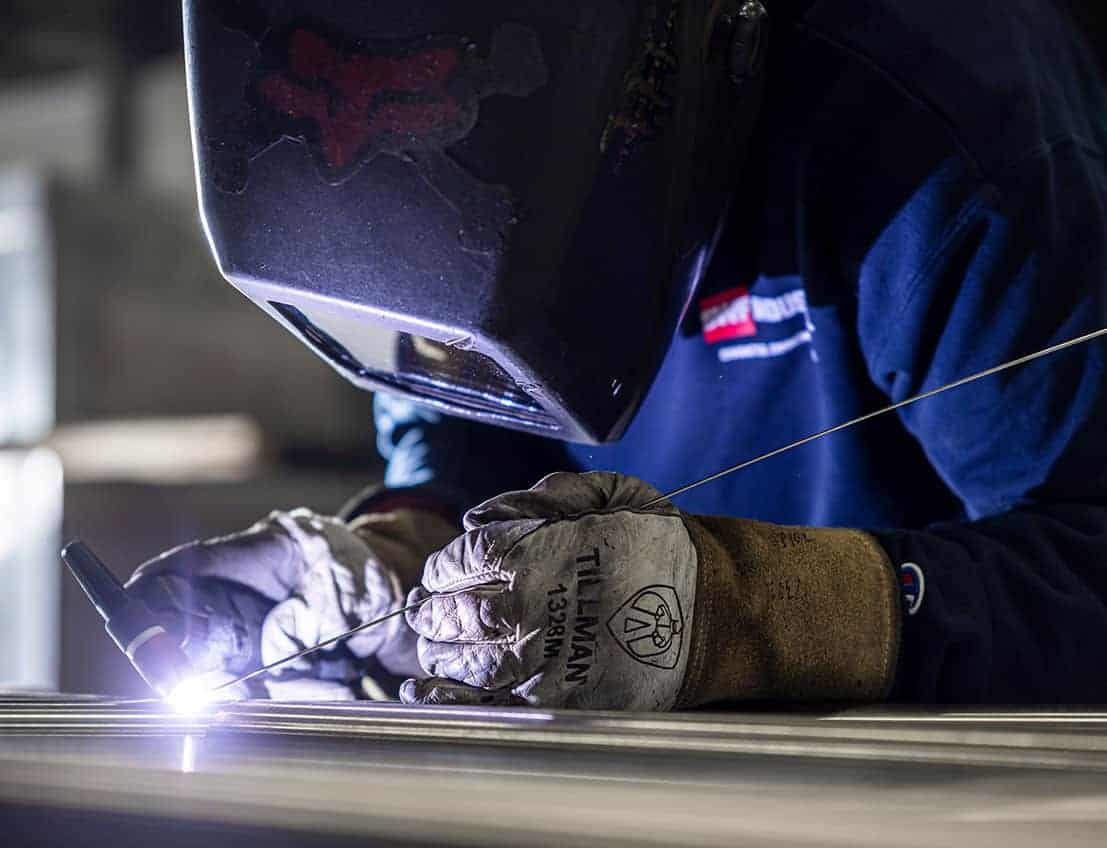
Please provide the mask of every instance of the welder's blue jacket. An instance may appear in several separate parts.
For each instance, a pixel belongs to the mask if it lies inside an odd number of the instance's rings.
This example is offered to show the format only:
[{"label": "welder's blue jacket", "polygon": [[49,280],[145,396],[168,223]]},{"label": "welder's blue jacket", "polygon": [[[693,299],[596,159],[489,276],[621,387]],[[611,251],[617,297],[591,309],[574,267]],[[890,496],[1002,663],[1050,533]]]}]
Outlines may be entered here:
[{"label": "welder's blue jacket", "polygon": [[[415,412],[410,405],[378,399],[378,432],[392,487],[434,482],[478,500],[504,489],[525,487],[550,470],[610,469],[640,477],[664,491],[868,411],[1102,326],[1101,292],[1107,280],[1107,187],[1102,86],[1085,49],[1049,0],[833,0],[804,4],[792,20],[779,0],[766,104],[734,220],[646,402],[622,442],[604,447],[562,446]],[[922,702],[1107,702],[1107,389],[1103,346],[1095,342],[934,398],[779,457],[677,499],[682,509],[793,524],[853,526],[873,530],[897,565],[915,563],[923,576],[907,568],[908,601],[894,698]]]}]

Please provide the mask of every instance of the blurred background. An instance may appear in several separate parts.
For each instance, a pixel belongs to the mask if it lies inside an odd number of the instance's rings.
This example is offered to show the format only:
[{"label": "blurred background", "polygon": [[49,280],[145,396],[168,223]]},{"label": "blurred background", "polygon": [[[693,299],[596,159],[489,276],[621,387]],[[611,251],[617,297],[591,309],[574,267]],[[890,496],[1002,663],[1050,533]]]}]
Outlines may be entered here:
[{"label": "blurred background", "polygon": [[383,474],[372,447],[370,397],[349,385],[219,278],[201,233],[194,193],[178,2],[167,0],[3,0],[0,4],[0,640],[0,687],[21,686],[145,696],[146,691],[58,561],[61,540],[81,536],[123,577],[144,560],[188,540],[242,529],[272,509],[305,505],[327,513]]}]

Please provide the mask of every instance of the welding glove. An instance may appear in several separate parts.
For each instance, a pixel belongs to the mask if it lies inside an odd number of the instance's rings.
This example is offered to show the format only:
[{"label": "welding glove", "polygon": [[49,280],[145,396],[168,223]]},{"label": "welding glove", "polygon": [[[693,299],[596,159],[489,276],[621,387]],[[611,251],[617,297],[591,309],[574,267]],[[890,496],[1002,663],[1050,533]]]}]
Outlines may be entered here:
[{"label": "welding glove", "polygon": [[[400,607],[408,589],[416,583],[427,554],[456,535],[456,528],[436,515],[410,509],[361,516],[350,524],[303,509],[274,513],[242,533],[181,546],[139,567],[126,586],[169,622],[195,669],[214,682],[246,673]],[[361,660],[372,655],[387,672],[402,676],[418,670],[414,637],[400,617],[358,634],[336,647],[285,665],[263,678],[268,695],[280,700],[347,700],[358,696]]]},{"label": "welding glove", "polygon": [[502,495],[467,512],[465,534],[428,559],[422,582],[407,602],[429,601],[405,615],[419,639],[419,659],[430,679],[408,681],[400,691],[403,701],[423,703],[517,704],[604,709],[665,710],[728,701],[769,700],[877,700],[887,695],[894,675],[899,633],[899,599],[896,577],[886,553],[870,535],[854,530],[783,527],[752,521],[685,514],[665,501],[646,507],[659,493],[640,480],[609,473],[550,475],[530,490]]}]

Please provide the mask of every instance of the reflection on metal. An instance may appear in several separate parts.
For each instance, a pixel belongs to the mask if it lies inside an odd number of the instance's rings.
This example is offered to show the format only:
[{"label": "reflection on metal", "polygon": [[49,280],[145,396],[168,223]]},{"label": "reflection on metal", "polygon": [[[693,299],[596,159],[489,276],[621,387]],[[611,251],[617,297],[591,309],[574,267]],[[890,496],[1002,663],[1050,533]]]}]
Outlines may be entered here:
[{"label": "reflection on metal", "polygon": [[180,769],[182,773],[189,774],[194,772],[196,767],[196,757],[197,741],[198,737],[193,735],[185,735],[182,740],[182,752]]},{"label": "reflection on metal", "polygon": [[309,833],[324,841],[348,837],[420,844],[513,845],[730,845],[741,844],[874,846],[980,844],[1073,846],[1101,844],[1107,809],[1107,711],[851,711],[822,714],[705,714],[650,715],[362,704],[237,703],[196,719],[173,715],[158,703],[27,697],[0,701],[0,817],[17,816],[27,803],[80,812],[80,821],[110,823],[116,830],[88,830],[126,838],[128,821],[180,829],[192,823],[215,823],[226,844],[273,844],[233,828],[262,827],[288,835],[286,845]]},{"label": "reflection on metal", "polygon": [[473,707],[427,707],[362,702],[351,704],[283,704],[260,700],[221,705],[202,715],[180,715],[157,701],[70,700],[0,699],[0,735],[76,734],[94,736],[253,735],[322,737],[357,742],[448,743],[452,745],[503,746],[605,752],[757,755],[990,766],[1107,771],[1107,712],[1039,710],[927,712],[863,709],[823,714],[732,714],[712,713],[640,714]]},{"label": "reflection on metal", "polygon": [[560,712],[554,714],[528,710],[429,707],[415,708],[386,705],[283,705],[257,702],[237,704],[220,716],[220,728],[239,732],[300,734],[410,741],[447,741],[455,744],[518,745],[597,751],[659,752],[676,751],[687,754],[748,754],[976,765],[1004,765],[1040,768],[1082,768],[1107,771],[1107,713],[1084,713],[1044,720],[1036,713],[1024,718],[1019,712],[979,714],[847,713],[825,716],[679,714],[654,716],[610,713]]},{"label": "reflection on metal", "polygon": [[53,698],[21,697],[10,695],[0,697],[0,737],[12,735],[85,736],[172,736],[205,732],[211,724],[211,716],[184,716],[176,713],[157,700],[119,701],[68,696]]}]

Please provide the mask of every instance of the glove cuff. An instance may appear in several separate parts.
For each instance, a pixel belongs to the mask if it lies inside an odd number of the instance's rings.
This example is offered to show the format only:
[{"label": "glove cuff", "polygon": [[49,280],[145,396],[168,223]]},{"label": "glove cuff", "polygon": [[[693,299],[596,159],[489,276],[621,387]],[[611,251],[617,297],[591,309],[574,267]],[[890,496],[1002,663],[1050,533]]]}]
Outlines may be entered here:
[{"label": "glove cuff", "polygon": [[426,484],[409,487],[388,487],[378,484],[365,489],[347,502],[338,513],[338,517],[351,524],[366,515],[406,510],[417,511],[436,515],[455,526],[460,527],[462,515],[467,507],[468,501],[462,494],[446,487],[435,484]]},{"label": "glove cuff", "polygon": [[694,630],[688,669],[678,700],[678,708],[734,700],[840,701],[869,701],[885,699],[894,681],[899,641],[900,611],[898,580],[887,554],[872,536],[858,530],[787,527],[729,518],[685,515],[685,521],[699,558]]}]

